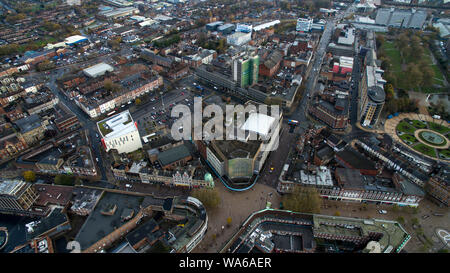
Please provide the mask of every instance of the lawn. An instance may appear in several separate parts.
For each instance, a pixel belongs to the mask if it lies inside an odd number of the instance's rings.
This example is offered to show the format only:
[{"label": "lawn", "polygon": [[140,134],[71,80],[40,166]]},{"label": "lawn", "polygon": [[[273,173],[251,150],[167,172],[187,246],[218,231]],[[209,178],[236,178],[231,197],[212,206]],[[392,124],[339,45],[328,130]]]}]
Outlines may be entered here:
[{"label": "lawn", "polygon": [[106,122],[101,122],[103,123],[99,123],[98,126],[103,136],[105,136],[109,133],[113,131],[111,129],[106,127],[105,124],[106,126]]},{"label": "lawn", "polygon": [[382,46],[382,48],[390,60],[392,65],[392,71],[396,74],[401,72],[401,67],[402,59],[399,51],[395,46],[394,42],[386,41]]},{"label": "lawn", "polygon": [[[390,59],[391,66],[389,69],[396,77],[397,79],[402,78],[402,65],[403,61],[399,50],[397,49],[394,41],[385,41],[381,48],[385,52],[386,56]],[[427,46],[423,46],[424,50],[423,59],[426,60],[426,63],[431,66],[435,74],[433,81],[433,84],[438,85],[443,85],[444,78],[443,74],[437,65],[432,63],[432,59],[431,55],[432,53]],[[432,87],[420,88],[417,87],[412,89],[417,92],[432,93],[436,92],[435,88]],[[419,59],[415,58],[410,60],[405,60],[405,63],[412,62],[418,63]],[[399,83],[398,88],[407,89]]]},{"label": "lawn", "polygon": [[436,154],[434,148],[428,146],[422,143],[420,143],[412,147],[417,151],[419,151],[419,152],[429,156],[432,157],[436,158]]},{"label": "lawn", "polygon": [[429,129],[430,129],[445,135],[447,133],[450,131],[450,129],[446,127],[436,123],[432,122],[428,122]]},{"label": "lawn", "polygon": [[128,152],[128,157],[132,159],[132,160],[136,162],[141,160],[145,158],[145,156],[144,152],[140,149],[133,152],[129,153]]},{"label": "lawn", "polygon": [[450,149],[445,149],[447,150],[440,150],[439,153],[440,157],[445,159],[449,159],[450,157]]},{"label": "lawn", "polygon": [[412,134],[413,134],[415,130],[416,132],[416,128],[415,128],[407,122],[403,120],[398,124],[396,130],[402,132]]},{"label": "lawn", "polygon": [[400,136],[399,137],[406,142],[414,143],[418,141],[417,140],[413,135],[408,134],[404,134]]},{"label": "lawn", "polygon": [[412,120],[413,126],[418,129],[423,129],[427,128],[426,122],[425,124],[424,122],[417,120]]}]

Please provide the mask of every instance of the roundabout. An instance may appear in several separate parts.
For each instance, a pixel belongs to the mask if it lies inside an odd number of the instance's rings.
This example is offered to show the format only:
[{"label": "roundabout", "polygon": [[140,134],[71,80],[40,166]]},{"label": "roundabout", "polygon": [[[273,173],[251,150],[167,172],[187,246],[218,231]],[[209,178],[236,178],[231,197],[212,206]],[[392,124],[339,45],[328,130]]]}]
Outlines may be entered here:
[{"label": "roundabout", "polygon": [[446,121],[435,119],[427,115],[412,113],[403,113],[386,121],[385,126],[385,132],[391,136],[395,140],[403,144],[412,150],[435,160],[437,159],[450,162],[450,142],[448,137],[450,136],[450,126]]},{"label": "roundabout", "polygon": [[443,135],[437,132],[426,129],[419,129],[421,130],[417,130],[414,132],[414,136],[421,142],[432,147],[440,149],[444,149],[448,148],[450,143],[449,142],[447,138]]}]

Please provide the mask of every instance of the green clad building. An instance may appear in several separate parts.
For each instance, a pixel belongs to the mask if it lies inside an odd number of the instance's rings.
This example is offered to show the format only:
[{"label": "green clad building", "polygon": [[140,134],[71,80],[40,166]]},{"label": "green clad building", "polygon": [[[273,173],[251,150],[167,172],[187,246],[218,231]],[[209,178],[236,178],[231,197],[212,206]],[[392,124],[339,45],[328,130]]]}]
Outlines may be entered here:
[{"label": "green clad building", "polygon": [[253,85],[258,82],[259,66],[260,61],[259,56],[255,54],[256,55],[248,55],[234,60],[232,69],[233,77],[234,81],[238,83],[241,88],[245,88]]}]

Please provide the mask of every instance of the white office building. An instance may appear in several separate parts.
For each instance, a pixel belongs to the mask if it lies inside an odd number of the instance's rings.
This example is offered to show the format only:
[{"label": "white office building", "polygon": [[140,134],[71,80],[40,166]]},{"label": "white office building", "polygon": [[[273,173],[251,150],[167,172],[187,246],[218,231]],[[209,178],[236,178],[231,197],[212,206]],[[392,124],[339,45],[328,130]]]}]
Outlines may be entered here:
[{"label": "white office building", "polygon": [[112,149],[116,149],[120,153],[129,153],[137,150],[142,148],[142,144],[138,129],[136,124],[133,120],[128,110],[103,120],[97,123],[98,130],[101,134],[102,140],[101,140],[106,152],[110,151]]},{"label": "white office building", "polygon": [[251,41],[251,33],[235,32],[237,33],[232,34],[227,36],[227,43],[233,45],[237,46],[241,46]]},{"label": "white office building", "polygon": [[302,32],[308,32],[312,29],[313,19],[303,18],[298,18],[297,23],[296,30]]}]

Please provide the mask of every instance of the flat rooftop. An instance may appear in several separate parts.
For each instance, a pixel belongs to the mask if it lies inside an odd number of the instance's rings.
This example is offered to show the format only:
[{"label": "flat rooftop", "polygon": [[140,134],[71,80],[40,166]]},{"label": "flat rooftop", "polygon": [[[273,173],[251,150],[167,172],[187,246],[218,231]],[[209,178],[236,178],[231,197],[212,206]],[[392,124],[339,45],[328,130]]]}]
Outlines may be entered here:
[{"label": "flat rooftop", "polygon": [[240,129],[243,130],[253,132],[263,137],[267,137],[271,128],[274,124],[277,121],[273,117],[259,113],[251,113],[247,120],[245,122],[241,127]]},{"label": "flat rooftop", "polygon": [[[343,235],[354,235],[358,236],[361,235],[365,236],[371,232],[380,233],[383,235],[378,242],[380,243],[382,252],[390,246],[394,247],[394,249],[400,246],[409,235],[401,226],[398,222],[378,219],[373,219],[369,220],[363,219],[342,217],[338,217],[322,215],[314,215],[314,233],[318,233],[322,232],[330,234]],[[320,223],[322,223],[329,223],[326,225]]]},{"label": "flat rooftop", "polygon": [[[126,209],[134,209],[136,213],[139,209],[140,196],[129,195],[109,192],[104,192],[101,198],[94,209],[84,223],[79,232],[74,240],[79,242],[82,250],[89,247],[124,224],[121,220],[122,212]],[[113,215],[104,215],[100,212],[111,205],[116,205],[117,209]]]},{"label": "flat rooftop", "polygon": [[49,204],[56,204],[61,206],[65,206],[71,199],[74,187],[54,185],[44,184],[34,184],[33,186],[39,194],[39,198],[35,201],[34,205],[42,206],[46,206]]},{"label": "flat rooftop", "polygon": [[108,64],[102,62],[102,63],[97,64],[87,68],[83,70],[83,72],[91,76],[94,76],[100,73],[100,74],[105,72],[108,71],[113,71],[114,69],[113,67]]},{"label": "flat rooftop", "polygon": [[0,182],[0,195],[4,194],[7,195],[14,195],[22,189],[22,188],[24,184],[25,186],[26,182],[19,180],[6,180]]},{"label": "flat rooftop", "polygon": [[137,129],[130,114],[128,110],[123,112],[122,112],[113,116],[103,120],[97,123],[98,129],[101,134],[103,138],[114,138],[122,135],[127,134]]}]

